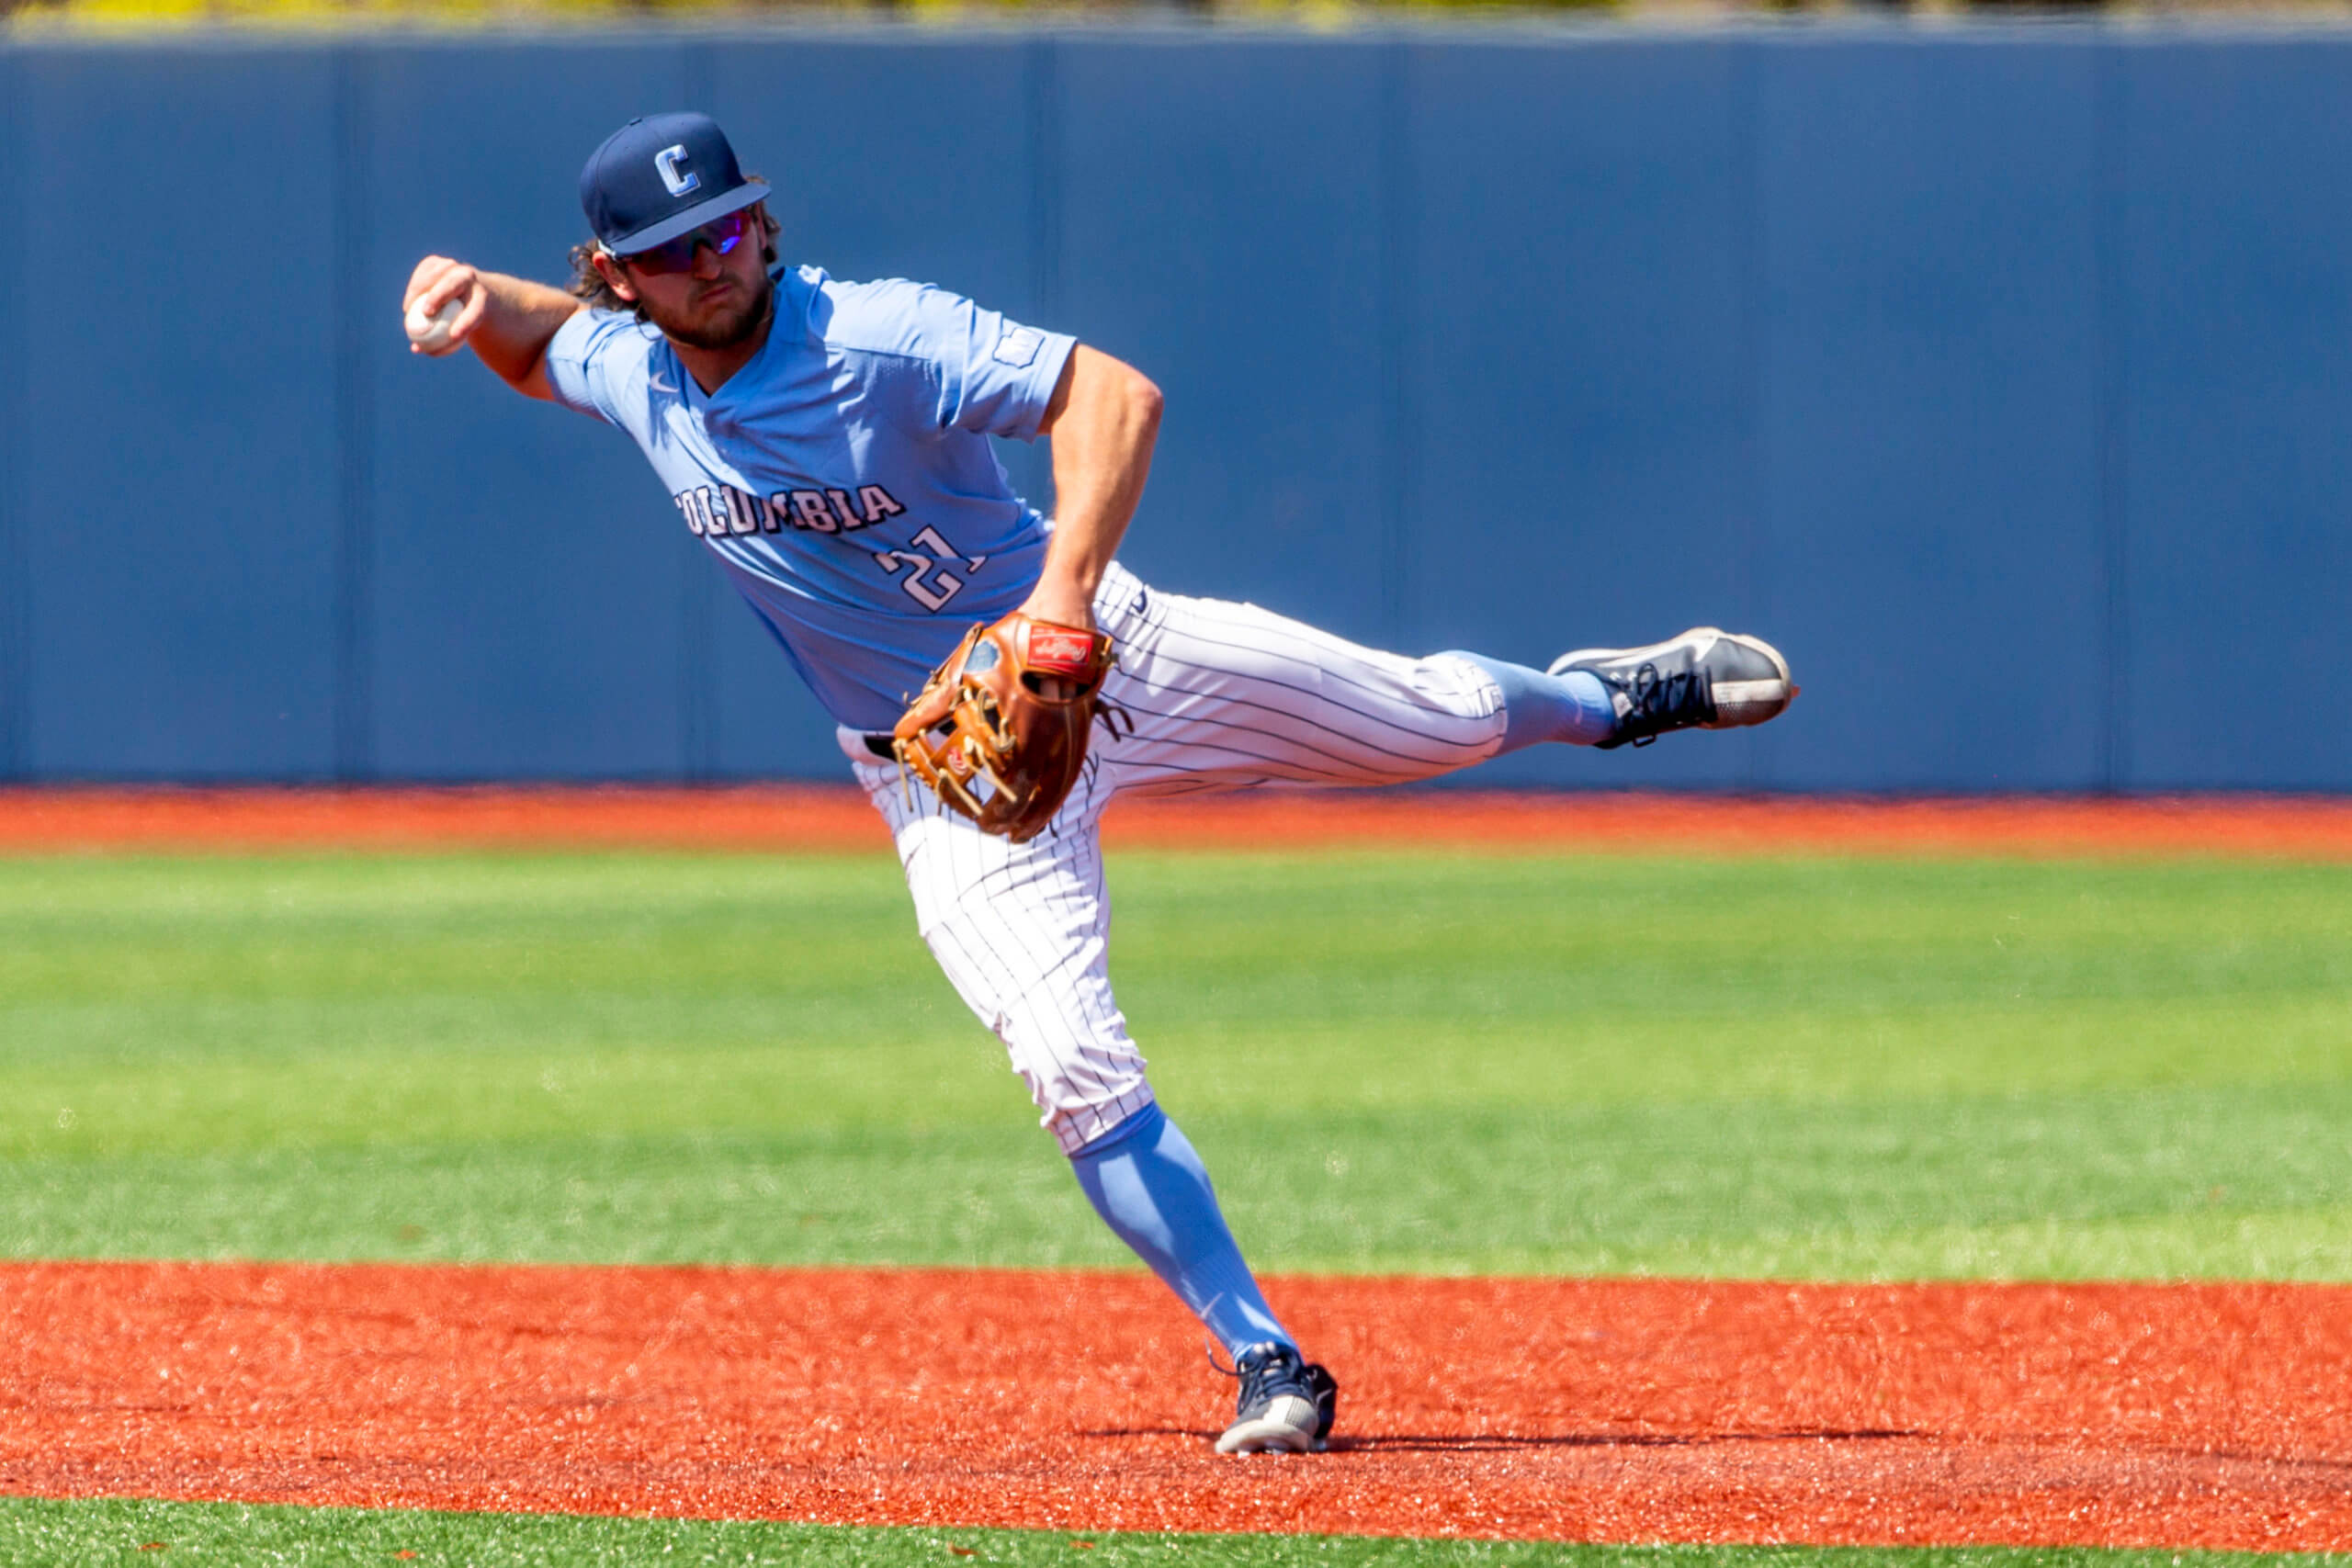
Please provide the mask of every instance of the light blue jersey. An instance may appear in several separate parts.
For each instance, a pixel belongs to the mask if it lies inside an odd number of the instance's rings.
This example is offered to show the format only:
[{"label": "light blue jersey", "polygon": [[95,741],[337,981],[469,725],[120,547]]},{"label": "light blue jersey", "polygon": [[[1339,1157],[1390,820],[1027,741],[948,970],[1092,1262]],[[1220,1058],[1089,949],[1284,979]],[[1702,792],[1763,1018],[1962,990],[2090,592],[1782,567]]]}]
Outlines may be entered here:
[{"label": "light blue jersey", "polygon": [[1015,492],[987,438],[1033,440],[1075,340],[1018,324],[955,295],[911,282],[841,283],[816,267],[776,270],[776,320],[762,351],[713,394],[706,397],[657,330],[619,312],[582,311],[556,333],[545,363],[558,400],[631,434],[670,491],[684,526],[713,551],[827,709],[843,725],[884,730],[973,622],[990,622],[1022,604],[1039,578],[1049,527]]}]

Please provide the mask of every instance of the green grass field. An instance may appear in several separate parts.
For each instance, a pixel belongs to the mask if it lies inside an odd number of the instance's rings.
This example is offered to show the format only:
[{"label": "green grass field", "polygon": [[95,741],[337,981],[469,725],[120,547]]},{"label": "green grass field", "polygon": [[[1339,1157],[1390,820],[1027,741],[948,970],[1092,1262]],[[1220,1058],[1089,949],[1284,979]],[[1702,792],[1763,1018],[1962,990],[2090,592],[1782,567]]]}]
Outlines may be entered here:
[{"label": "green grass field", "polygon": [[[1114,861],[1115,975],[1163,1098],[1209,1159],[1243,1245],[1266,1271],[1624,1272],[1831,1278],[2196,1276],[2352,1280],[2352,867],[2273,864],[1638,859],[1362,852],[1308,857],[1124,854]],[[984,1032],[929,964],[886,858],[619,855],[71,858],[0,861],[0,1253],[19,1256],[1124,1265]],[[377,1530],[422,1529],[470,1562],[946,1557],[906,1534],[501,1522],[14,1503],[0,1512],[0,1559],[107,1561],[29,1545],[169,1518],[192,1542],[279,1541],[288,1562],[377,1561]],[[1124,1541],[1138,1561],[1325,1562],[1718,1562],[1721,1556],[1525,1550],[1520,1556],[1270,1539],[1254,1544]],[[988,1537],[1001,1561],[1069,1552],[1061,1538]],[[1977,1553],[1902,1561],[2061,1561],[2052,1555]]]},{"label": "green grass field", "polygon": [[2331,1560],[2308,1556],[2197,1552],[1977,1549],[1913,1550],[1671,1546],[1612,1546],[1290,1536],[1136,1535],[930,1529],[880,1530],[769,1523],[481,1515],[125,1502],[82,1504],[0,1499],[0,1560],[146,1568],[192,1558],[242,1567],[254,1564],[496,1563],[504,1568],[565,1568],[582,1563],[659,1563],[667,1568],[736,1568],[747,1564],[842,1563],[885,1568],[960,1563],[1100,1568],[2257,1568],[2271,1563],[2307,1568]]}]

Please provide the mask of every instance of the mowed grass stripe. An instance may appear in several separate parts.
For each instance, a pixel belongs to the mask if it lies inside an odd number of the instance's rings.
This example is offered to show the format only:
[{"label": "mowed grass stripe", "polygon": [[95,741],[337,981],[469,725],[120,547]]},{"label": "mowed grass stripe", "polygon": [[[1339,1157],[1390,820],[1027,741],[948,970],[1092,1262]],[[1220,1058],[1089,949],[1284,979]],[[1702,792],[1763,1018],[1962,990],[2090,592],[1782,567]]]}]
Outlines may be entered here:
[{"label": "mowed grass stripe", "polygon": [[[1316,857],[1121,854],[1111,862],[1120,995],[1167,1101],[1203,1146],[1252,1258],[1268,1270],[1618,1271],[1847,1277],[2352,1275],[2352,868],[2273,863],[1634,860],[1353,852]],[[1119,1264],[987,1035],[931,966],[887,858],[617,854],[0,860],[0,1252],[17,1255],[888,1263]]]},{"label": "mowed grass stripe", "polygon": [[[1749,1107],[1730,1122],[1716,1107],[1623,1107],[1583,1112],[1338,1115],[1284,1122],[1217,1116],[1193,1122],[1238,1233],[1265,1270],[1434,1273],[1636,1273],[1804,1278],[2352,1278],[2352,1208],[2345,1198],[2352,1092],[2275,1089],[2231,1096],[2201,1089],[2070,1097],[2020,1106],[1999,1099]],[[145,1257],[1123,1267],[1132,1262],[1087,1210],[1059,1157],[1023,1125],[877,1130],[307,1149],[23,1162],[0,1197],[0,1253],[17,1257]]]},{"label": "mowed grass stripe", "polygon": [[1194,1564],[1252,1568],[1348,1568],[1408,1563],[1434,1568],[2312,1568],[2352,1562],[2344,1556],[2039,1548],[1852,1549],[1771,1546],[1631,1546],[1315,1536],[1232,1536],[924,1529],[864,1529],[775,1523],[446,1513],[105,1500],[0,1499],[0,1562],[151,1566],[185,1561],[311,1565],[398,1562],[489,1568],[537,1568],[584,1563],[693,1565],[979,1563],[1122,1565]]}]

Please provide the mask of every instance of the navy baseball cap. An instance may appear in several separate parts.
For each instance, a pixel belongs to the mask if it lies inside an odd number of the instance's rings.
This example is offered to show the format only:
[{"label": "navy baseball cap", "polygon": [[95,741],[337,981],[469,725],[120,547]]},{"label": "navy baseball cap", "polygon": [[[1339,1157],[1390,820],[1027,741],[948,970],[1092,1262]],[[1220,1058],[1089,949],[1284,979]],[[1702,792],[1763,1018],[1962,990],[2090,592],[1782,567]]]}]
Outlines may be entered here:
[{"label": "navy baseball cap", "polygon": [[698,113],[682,112],[636,118],[605,140],[585,164],[579,179],[582,206],[595,236],[606,250],[622,256],[643,252],[761,200],[770,192],[767,184],[744,178],[727,136],[710,118]]}]

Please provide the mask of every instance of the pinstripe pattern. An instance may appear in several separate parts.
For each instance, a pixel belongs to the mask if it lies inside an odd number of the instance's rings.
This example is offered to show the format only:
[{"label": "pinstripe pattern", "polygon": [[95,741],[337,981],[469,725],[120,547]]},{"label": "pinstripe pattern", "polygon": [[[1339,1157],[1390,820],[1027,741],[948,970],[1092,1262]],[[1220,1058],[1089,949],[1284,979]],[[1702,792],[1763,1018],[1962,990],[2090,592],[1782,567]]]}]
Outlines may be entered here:
[{"label": "pinstripe pattern", "polygon": [[996,1032],[1064,1152],[1073,1152],[1153,1101],[1141,1056],[1113,997],[1107,971],[1108,906],[1097,827],[1101,772],[1091,768],[1048,831],[1023,845],[983,833],[925,791],[906,789],[895,766],[866,761],[854,773],[890,826],[913,897],[919,930],[956,989],[980,1021]]},{"label": "pinstripe pattern", "polygon": [[1098,727],[1086,773],[1046,832],[1021,846],[984,833],[873,758],[855,731],[841,732],[859,781],[890,826],[914,901],[920,931],[962,999],[999,1037],[1064,1152],[1073,1152],[1153,1101],[1144,1063],[1113,995],[1107,973],[1109,913],[1098,831],[1102,811],[1118,794],[1167,795],[1265,785],[1363,785],[1421,780],[1476,763],[1497,751],[1506,728],[1499,692],[1482,670],[1453,658],[1416,660],[1361,648],[1253,605],[1159,594],[1114,565],[1096,597],[1099,621],[1119,644],[1119,663],[1103,694],[1135,722],[1133,734]]},{"label": "pinstripe pattern", "polygon": [[1499,694],[1487,674],[1464,661],[1445,658],[1418,660],[1368,649],[1253,605],[1148,592],[1138,583],[1115,601],[1106,581],[1103,623],[1120,643],[1119,671],[1106,682],[1105,698],[1136,718],[1136,733],[1100,749],[1114,793],[1162,794],[1265,784],[1369,785],[1423,780],[1476,763],[1498,750],[1505,726]]}]

